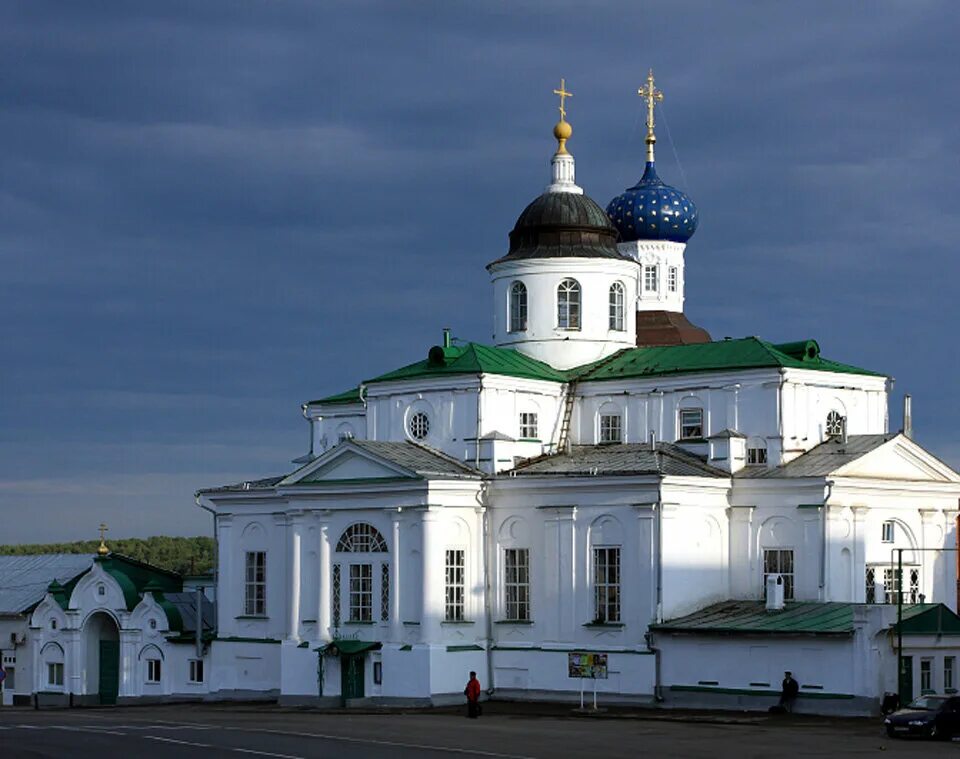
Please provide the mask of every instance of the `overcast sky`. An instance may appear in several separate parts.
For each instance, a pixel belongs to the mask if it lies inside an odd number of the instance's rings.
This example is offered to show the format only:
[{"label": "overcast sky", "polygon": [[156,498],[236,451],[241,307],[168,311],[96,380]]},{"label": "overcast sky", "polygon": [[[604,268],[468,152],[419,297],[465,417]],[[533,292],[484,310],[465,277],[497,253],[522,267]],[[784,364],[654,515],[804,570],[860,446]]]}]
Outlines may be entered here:
[{"label": "overcast sky", "polygon": [[635,93],[651,65],[666,96],[657,129],[660,177],[688,192],[699,205],[702,221],[687,250],[687,314],[716,337],[756,335],[776,341],[817,338],[825,356],[894,375],[891,423],[898,428],[902,392],[914,394],[916,437],[950,464],[960,467],[957,326],[960,112],[956,89],[960,6],[957,2],[533,2],[269,2],[197,0],[141,2],[9,1],[0,4],[0,543],[94,537],[102,519],[116,536],[210,533],[210,519],[192,503],[195,489],[287,471],[308,445],[300,404],[423,357],[446,325],[460,338],[489,342],[492,326],[486,263],[504,254],[515,217],[548,183],[558,79],[566,77],[578,181],[601,205],[639,178],[643,163],[642,103]]}]

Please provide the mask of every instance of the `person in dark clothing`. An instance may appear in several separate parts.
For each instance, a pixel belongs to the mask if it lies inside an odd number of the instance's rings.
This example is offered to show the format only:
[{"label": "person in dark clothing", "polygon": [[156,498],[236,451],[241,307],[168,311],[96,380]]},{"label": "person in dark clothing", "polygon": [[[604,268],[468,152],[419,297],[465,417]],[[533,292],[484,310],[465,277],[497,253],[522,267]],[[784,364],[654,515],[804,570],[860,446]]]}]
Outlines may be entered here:
[{"label": "person in dark clothing", "polygon": [[471,671],[469,675],[469,680],[464,690],[464,694],[467,699],[467,716],[470,718],[477,718],[480,713],[479,700],[481,691],[481,687],[479,681],[476,676],[476,672]]},{"label": "person in dark clothing", "polygon": [[791,671],[786,671],[785,676],[782,682],[782,689],[779,704],[786,712],[791,712],[795,701],[799,693],[799,684],[792,676]]}]

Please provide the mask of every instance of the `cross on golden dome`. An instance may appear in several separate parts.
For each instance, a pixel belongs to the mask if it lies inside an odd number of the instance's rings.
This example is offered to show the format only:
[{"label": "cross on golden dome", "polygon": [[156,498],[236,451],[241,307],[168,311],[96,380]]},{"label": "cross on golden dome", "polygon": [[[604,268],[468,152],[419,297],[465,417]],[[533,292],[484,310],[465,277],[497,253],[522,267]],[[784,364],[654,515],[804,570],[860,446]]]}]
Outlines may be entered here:
[{"label": "cross on golden dome", "polygon": [[106,523],[101,523],[99,527],[100,539],[100,545],[97,550],[98,555],[105,556],[109,553],[109,550],[105,543],[105,534],[108,530]]},{"label": "cross on golden dome", "polygon": [[647,134],[646,138],[647,150],[647,162],[654,162],[654,147],[656,140],[654,132],[655,121],[654,118],[654,109],[655,103],[663,101],[663,93],[654,87],[654,75],[652,69],[650,69],[647,77],[646,84],[638,90],[638,95],[646,101],[647,107]]},{"label": "cross on golden dome", "polygon": [[565,90],[565,79],[561,78],[560,88],[553,90],[553,94],[558,95],[560,99],[559,109],[561,121],[565,121],[566,112],[565,109],[565,98],[572,97],[572,93]]}]

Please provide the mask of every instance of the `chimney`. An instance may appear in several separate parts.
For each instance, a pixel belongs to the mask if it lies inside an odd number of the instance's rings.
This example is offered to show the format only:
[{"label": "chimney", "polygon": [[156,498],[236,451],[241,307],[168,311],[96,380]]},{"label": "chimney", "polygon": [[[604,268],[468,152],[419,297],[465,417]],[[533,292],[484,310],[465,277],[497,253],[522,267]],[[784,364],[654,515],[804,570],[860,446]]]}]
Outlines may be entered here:
[{"label": "chimney", "polygon": [[845,446],[848,442],[848,420],[846,416],[841,418],[841,443]]},{"label": "chimney", "polygon": [[766,612],[783,611],[785,604],[785,596],[782,575],[770,575],[766,577]]},{"label": "chimney", "polygon": [[912,439],[912,399],[909,394],[905,394],[903,405],[903,433],[905,437]]}]

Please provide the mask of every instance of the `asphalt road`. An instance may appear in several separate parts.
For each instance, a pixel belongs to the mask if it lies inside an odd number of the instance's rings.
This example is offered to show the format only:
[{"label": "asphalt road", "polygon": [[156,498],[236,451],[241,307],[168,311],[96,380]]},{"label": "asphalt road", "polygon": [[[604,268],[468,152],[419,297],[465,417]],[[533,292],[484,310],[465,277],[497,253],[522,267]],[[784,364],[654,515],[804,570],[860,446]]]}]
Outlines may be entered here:
[{"label": "asphalt road", "polygon": [[792,718],[737,717],[735,723],[723,724],[714,717],[672,713],[652,718],[648,715],[613,715],[608,719],[536,715],[530,708],[497,705],[476,722],[454,713],[432,712],[378,714],[314,713],[251,705],[180,705],[172,706],[43,711],[0,709],[0,757],[106,758],[120,756],[142,759],[161,757],[254,759],[259,756],[284,759],[448,757],[506,759],[555,759],[559,757],[687,757],[757,759],[775,757],[831,757],[877,755],[907,757],[960,754],[960,741],[946,744],[888,739],[877,721]]}]

